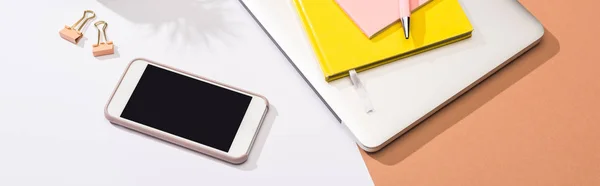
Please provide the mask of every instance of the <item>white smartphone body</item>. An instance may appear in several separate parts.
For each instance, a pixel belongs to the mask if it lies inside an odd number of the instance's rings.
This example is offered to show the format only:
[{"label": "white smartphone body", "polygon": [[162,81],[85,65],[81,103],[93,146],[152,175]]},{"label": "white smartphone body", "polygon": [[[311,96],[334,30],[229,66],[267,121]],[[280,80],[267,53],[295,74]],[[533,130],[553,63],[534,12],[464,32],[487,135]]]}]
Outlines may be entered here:
[{"label": "white smartphone body", "polygon": [[255,138],[268,109],[268,100],[262,96],[219,83],[214,81],[144,59],[135,59],[129,65],[107,104],[105,110],[105,116],[110,122],[214,157],[237,165],[246,161]]}]

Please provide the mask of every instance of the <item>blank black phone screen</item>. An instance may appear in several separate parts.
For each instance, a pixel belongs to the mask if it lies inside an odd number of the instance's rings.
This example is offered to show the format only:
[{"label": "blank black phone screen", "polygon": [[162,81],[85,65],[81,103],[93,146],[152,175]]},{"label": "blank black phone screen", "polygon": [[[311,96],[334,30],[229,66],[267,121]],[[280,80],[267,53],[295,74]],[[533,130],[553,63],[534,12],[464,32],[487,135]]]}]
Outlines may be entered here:
[{"label": "blank black phone screen", "polygon": [[230,148],[250,103],[252,97],[201,81],[173,72],[149,64],[143,73],[120,117],[202,144],[227,152]]}]

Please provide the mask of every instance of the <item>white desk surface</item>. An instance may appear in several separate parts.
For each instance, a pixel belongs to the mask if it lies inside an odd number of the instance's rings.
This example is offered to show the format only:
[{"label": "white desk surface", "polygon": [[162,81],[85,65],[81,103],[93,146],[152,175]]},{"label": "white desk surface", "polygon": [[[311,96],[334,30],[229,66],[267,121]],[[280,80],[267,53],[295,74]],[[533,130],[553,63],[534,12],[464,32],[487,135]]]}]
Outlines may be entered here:
[{"label": "white desk surface", "polygon": [[[245,10],[237,0],[189,0],[167,1],[121,0],[64,0],[38,1],[0,1],[0,35],[2,39],[0,46],[0,144],[0,185],[100,185],[365,185],[373,185],[362,159],[354,142],[317,96]],[[103,116],[103,107],[128,62],[137,57],[144,57],[265,95],[271,102],[271,110],[251,154],[249,161],[240,166],[231,165],[208,157],[110,124]],[[95,10],[98,20],[108,21],[108,37],[117,45],[117,55],[96,58],[92,56],[91,45],[96,42],[97,33],[93,24],[86,25],[83,41],[77,46],[60,38],[58,32],[65,25],[70,25],[80,18],[85,9]]]}]

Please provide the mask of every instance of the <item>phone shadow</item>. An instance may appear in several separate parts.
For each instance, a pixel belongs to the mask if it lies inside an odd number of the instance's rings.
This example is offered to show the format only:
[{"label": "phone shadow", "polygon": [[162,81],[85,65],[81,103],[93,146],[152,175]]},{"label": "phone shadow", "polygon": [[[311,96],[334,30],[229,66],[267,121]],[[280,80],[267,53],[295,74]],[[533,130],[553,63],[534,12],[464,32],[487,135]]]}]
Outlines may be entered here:
[{"label": "phone shadow", "polygon": [[257,168],[258,164],[259,158],[262,153],[264,145],[269,135],[275,119],[278,115],[278,111],[273,105],[269,105],[269,109],[257,134],[254,142],[251,148],[248,159],[244,162],[240,164],[232,164],[208,155],[203,154],[181,146],[167,142],[162,140],[121,126],[111,123],[113,126],[127,132],[141,136],[157,142],[165,144],[176,148],[181,149],[187,152],[196,154],[207,158],[231,167],[239,169],[245,171],[251,171]]},{"label": "phone shadow", "polygon": [[229,166],[242,170],[246,171],[250,171],[258,168],[258,164],[260,156],[262,153],[264,146],[269,135],[272,127],[278,114],[277,109],[273,105],[269,105],[269,109],[255,139],[253,146],[251,148],[248,159],[247,161],[241,164],[237,165],[223,162]]}]

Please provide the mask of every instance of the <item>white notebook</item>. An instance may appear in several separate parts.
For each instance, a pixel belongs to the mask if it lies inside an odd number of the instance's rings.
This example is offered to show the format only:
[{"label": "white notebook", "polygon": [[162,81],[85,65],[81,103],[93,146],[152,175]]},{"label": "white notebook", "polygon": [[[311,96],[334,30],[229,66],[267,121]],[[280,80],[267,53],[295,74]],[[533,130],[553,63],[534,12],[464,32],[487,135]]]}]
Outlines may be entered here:
[{"label": "white notebook", "polygon": [[373,152],[378,150],[441,108],[513,59],[536,44],[544,33],[544,28],[529,12],[516,1],[500,0],[460,0],[462,6],[474,27],[473,36],[469,39],[431,51],[363,72],[359,74],[374,108],[374,112],[366,113],[363,104],[352,86],[349,78],[340,79],[329,83],[325,81],[309,40],[291,0],[240,0],[296,68],[341,122],[345,124],[356,141],[364,150]]}]

